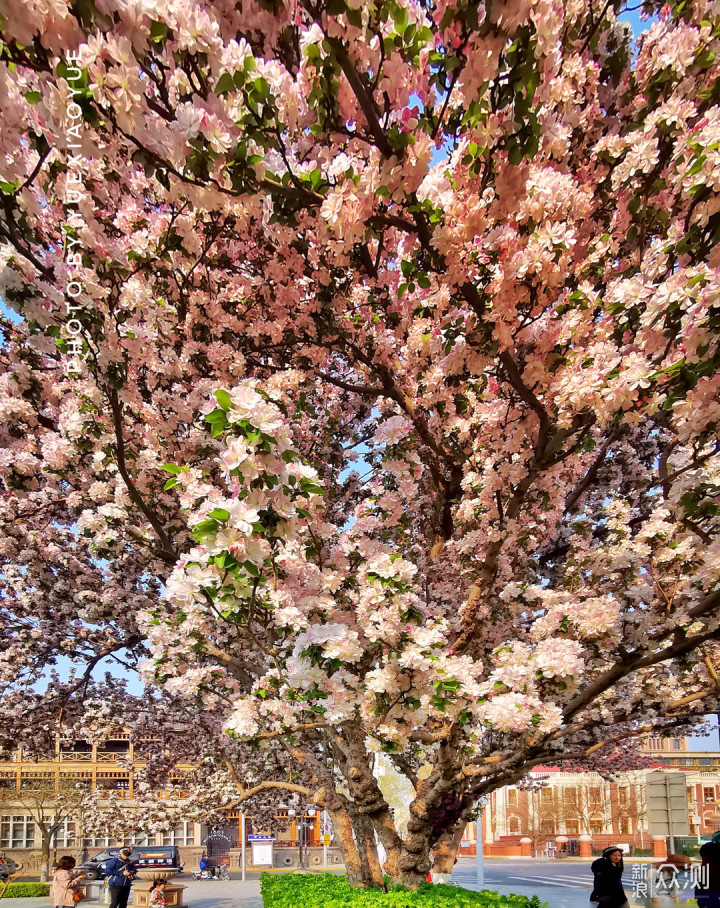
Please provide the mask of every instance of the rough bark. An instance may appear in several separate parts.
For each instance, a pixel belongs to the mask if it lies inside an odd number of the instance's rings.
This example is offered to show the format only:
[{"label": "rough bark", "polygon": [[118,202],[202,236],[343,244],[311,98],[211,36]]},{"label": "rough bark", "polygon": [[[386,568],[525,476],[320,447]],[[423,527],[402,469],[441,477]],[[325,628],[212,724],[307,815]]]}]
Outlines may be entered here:
[{"label": "rough bark", "polygon": [[50,854],[51,832],[43,827],[41,830],[41,859],[40,882],[47,882],[49,878],[50,864]]},{"label": "rough bark", "polygon": [[366,888],[380,888],[383,884],[383,874],[378,855],[373,824],[366,815],[358,811],[354,811],[352,817],[356,841],[361,863],[363,877],[367,882]]},{"label": "rough bark", "polygon": [[[457,852],[469,818],[469,810],[465,810],[461,815],[454,827],[448,829],[441,834],[434,847],[432,854],[433,860],[432,869],[434,882],[448,882],[456,859]],[[480,821],[478,821],[478,834],[480,834]]]},{"label": "rough bark", "polygon": [[[336,735],[332,745],[337,763],[347,782],[350,795],[360,817],[367,819],[371,831],[370,844],[366,846],[371,851],[370,866],[374,879],[377,875],[373,867],[377,861],[379,885],[382,885],[382,872],[377,858],[376,833],[386,852],[385,871],[395,880],[399,873],[398,863],[401,851],[402,841],[397,833],[390,809],[374,775],[371,763],[372,757],[366,751],[364,729],[352,723],[344,725],[342,735]],[[362,820],[358,820],[358,833],[367,843],[366,825]]]},{"label": "rough bark", "polygon": [[369,888],[369,874],[367,870],[367,861],[363,862],[361,853],[356,844],[351,816],[347,809],[338,809],[336,804],[334,810],[329,804],[335,799],[329,798],[324,805],[332,819],[334,832],[341,849],[348,880],[351,886],[355,888]]},{"label": "rough bark", "polygon": [[314,803],[327,811],[331,818],[335,835],[340,846],[349,884],[355,888],[367,888],[373,885],[367,866],[367,859],[362,856],[357,844],[351,814],[351,805],[347,798],[339,793],[333,788],[328,785],[317,790],[313,796]]}]

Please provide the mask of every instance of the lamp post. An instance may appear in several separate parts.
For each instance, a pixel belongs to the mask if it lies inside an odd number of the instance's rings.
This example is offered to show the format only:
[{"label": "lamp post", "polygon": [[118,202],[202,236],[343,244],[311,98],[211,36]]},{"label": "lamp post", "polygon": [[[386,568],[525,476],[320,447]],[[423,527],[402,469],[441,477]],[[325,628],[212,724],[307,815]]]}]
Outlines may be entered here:
[{"label": "lamp post", "polygon": [[[308,830],[313,823],[316,812],[315,808],[307,808],[305,812],[300,814],[296,821],[296,827],[298,830],[298,845],[299,849],[298,870],[309,871],[308,858]],[[291,817],[295,815],[295,809],[290,809],[287,814]]]},{"label": "lamp post", "polygon": [[481,797],[478,802],[478,808],[476,828],[476,873],[478,889],[480,890],[484,889],[485,885],[483,854],[482,810],[490,804],[490,796],[486,795]]}]

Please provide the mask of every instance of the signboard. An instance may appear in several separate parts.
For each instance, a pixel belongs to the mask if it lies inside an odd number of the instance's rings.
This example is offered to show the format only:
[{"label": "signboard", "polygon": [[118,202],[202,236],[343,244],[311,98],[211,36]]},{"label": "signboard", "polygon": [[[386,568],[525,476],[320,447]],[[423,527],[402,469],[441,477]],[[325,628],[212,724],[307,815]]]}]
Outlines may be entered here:
[{"label": "signboard", "polygon": [[329,846],[331,843],[331,835],[327,834],[323,834],[323,840],[322,844],[325,846]]},{"label": "signboard", "polygon": [[253,865],[273,865],[273,844],[275,837],[268,835],[252,835],[247,837],[252,846],[252,861]]},{"label": "signboard", "polygon": [[273,847],[272,842],[252,842],[252,861],[253,865],[272,865],[273,861]]},{"label": "signboard", "polygon": [[648,824],[651,835],[686,836],[690,835],[688,809],[686,773],[677,772],[656,772],[646,775],[646,784],[648,811]]}]

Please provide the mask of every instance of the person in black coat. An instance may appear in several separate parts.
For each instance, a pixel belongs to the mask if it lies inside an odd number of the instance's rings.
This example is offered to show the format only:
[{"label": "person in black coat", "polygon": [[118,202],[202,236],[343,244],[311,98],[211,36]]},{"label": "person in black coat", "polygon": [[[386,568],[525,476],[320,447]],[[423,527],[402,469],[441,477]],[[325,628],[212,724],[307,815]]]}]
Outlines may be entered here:
[{"label": "person in black coat", "polygon": [[699,908],[720,908],[720,843],[710,841],[702,845],[699,852],[702,862],[702,875],[701,884],[695,888],[695,893]]},{"label": "person in black coat", "polygon": [[622,883],[622,876],[624,869],[622,854],[622,849],[612,846],[603,850],[602,855],[591,866],[594,876],[594,887],[589,901],[598,903],[598,908],[621,908],[628,905],[627,898]]}]

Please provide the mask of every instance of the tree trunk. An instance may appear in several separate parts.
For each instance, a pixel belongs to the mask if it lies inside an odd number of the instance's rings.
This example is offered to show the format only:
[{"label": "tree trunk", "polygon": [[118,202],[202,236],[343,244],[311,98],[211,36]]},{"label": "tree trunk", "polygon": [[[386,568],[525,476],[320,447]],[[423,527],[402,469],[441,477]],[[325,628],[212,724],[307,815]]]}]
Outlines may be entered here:
[{"label": "tree trunk", "polygon": [[[449,882],[451,873],[456,860],[457,851],[467,824],[467,818],[463,814],[454,827],[442,833],[433,849],[433,882]],[[480,828],[480,821],[478,821],[478,831]],[[478,836],[482,834],[479,830]]]},{"label": "tree trunk", "polygon": [[352,821],[364,876],[369,881],[369,887],[381,888],[383,884],[383,875],[378,854],[373,824],[369,817],[359,812],[353,812]]},{"label": "tree trunk", "polygon": [[[412,890],[425,881],[431,865],[430,850],[449,830],[454,833],[468,813],[470,805],[464,805],[462,797],[455,792],[452,776],[443,767],[439,767],[417,785],[417,795],[410,806],[410,817],[407,828],[408,832],[403,845],[403,852],[398,864],[401,883]],[[447,844],[443,848],[443,854],[451,847]]]},{"label": "tree trunk", "polygon": [[47,882],[49,878],[50,860],[50,849],[51,835],[50,830],[42,829],[41,834],[41,863],[40,882]]},{"label": "tree trunk", "polygon": [[[375,832],[386,853],[385,870],[395,882],[399,872],[398,864],[402,843],[396,829],[390,810],[373,771],[373,755],[368,753],[365,742],[365,731],[358,725],[349,723],[343,727],[342,734],[334,737],[334,752],[337,764],[346,780],[351,798],[358,812],[358,817],[353,817],[358,841],[365,841],[364,850],[368,857],[368,868],[377,885],[382,885],[382,869],[379,864]],[[365,819],[370,824],[369,831]]]},{"label": "tree trunk", "polygon": [[[351,817],[351,803],[342,795],[331,789],[322,789],[315,794],[315,803],[327,810],[332,819],[334,832],[339,843],[348,881],[353,888],[372,888],[383,883],[373,837],[371,847],[357,821],[357,816],[354,811]],[[377,869],[373,871],[373,864],[377,864]],[[371,858],[374,849],[374,862]]]}]

